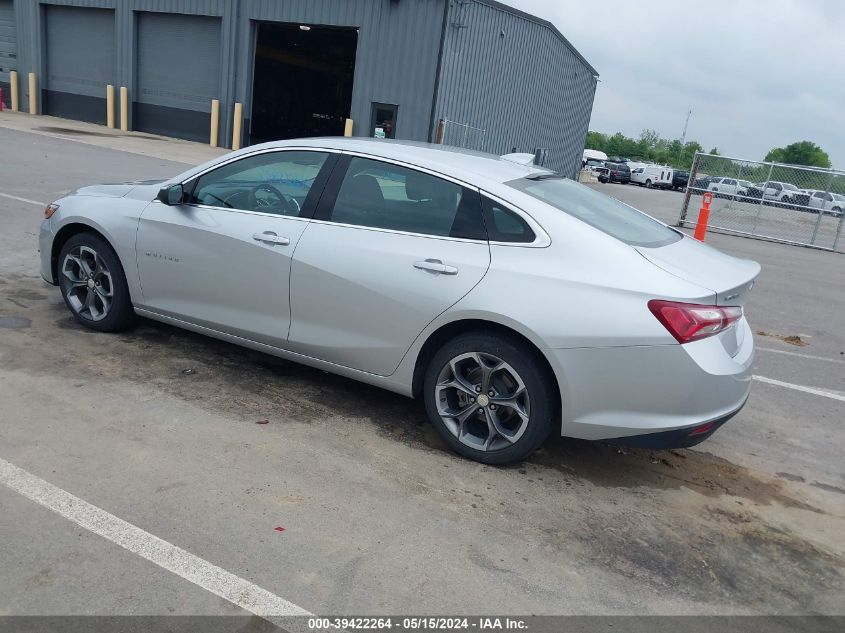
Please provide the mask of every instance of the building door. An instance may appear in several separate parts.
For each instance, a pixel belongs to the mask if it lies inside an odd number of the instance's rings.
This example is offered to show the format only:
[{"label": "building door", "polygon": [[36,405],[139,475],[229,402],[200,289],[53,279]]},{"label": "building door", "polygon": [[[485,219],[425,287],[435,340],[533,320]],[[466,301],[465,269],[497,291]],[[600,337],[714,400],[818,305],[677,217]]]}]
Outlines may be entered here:
[{"label": "building door", "polygon": [[139,12],[137,24],[137,90],[134,102],[134,128],[141,131],[205,142],[209,142],[211,100],[219,97],[221,52],[220,46],[221,20],[215,17]]},{"label": "building door", "polygon": [[260,23],[258,27],[253,78],[252,111],[248,126],[250,143],[312,136],[343,135],[345,120],[350,114],[358,33],[356,29],[280,23]]},{"label": "building door", "polygon": [[9,73],[17,69],[16,26],[15,20],[14,5],[12,0],[0,0],[0,85],[3,89],[4,95],[4,102],[7,108],[10,104],[10,94]]},{"label": "building door", "polygon": [[45,7],[46,59],[46,75],[42,87],[44,113],[61,117],[97,123],[106,123],[106,84],[115,84],[115,23],[113,10],[49,5]]}]

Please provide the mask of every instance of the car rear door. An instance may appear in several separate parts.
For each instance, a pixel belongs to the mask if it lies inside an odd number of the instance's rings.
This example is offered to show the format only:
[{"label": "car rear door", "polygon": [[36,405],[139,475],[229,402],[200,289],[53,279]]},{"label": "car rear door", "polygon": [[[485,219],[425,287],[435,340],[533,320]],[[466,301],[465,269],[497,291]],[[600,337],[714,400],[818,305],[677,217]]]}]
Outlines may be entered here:
[{"label": "car rear door", "polygon": [[291,256],[312,215],[337,153],[304,149],[259,152],[231,161],[202,174],[184,184],[186,192],[183,204],[169,206],[155,200],[141,215],[136,241],[136,255],[143,296],[143,309],[226,333],[275,346],[284,346],[290,325],[289,280]]},{"label": "car rear door", "polygon": [[289,349],[306,355],[381,376],[393,373],[414,340],[430,322],[467,294],[485,275],[490,263],[489,246],[483,224],[479,191],[448,178],[404,164],[355,155],[342,156],[320,201],[317,212],[302,236],[294,254],[291,275],[291,324]]}]

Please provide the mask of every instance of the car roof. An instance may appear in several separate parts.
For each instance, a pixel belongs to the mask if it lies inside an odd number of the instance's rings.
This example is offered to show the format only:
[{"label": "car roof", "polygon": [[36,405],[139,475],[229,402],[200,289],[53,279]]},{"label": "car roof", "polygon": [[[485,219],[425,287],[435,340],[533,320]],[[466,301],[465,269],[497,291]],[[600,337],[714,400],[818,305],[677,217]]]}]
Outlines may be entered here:
[{"label": "car roof", "polygon": [[486,181],[502,183],[540,173],[551,173],[551,171],[534,165],[522,165],[488,153],[437,144],[402,140],[362,138],[358,137],[319,137],[276,141],[249,147],[253,151],[261,149],[294,147],[312,147],[362,153],[403,162],[471,182]]}]

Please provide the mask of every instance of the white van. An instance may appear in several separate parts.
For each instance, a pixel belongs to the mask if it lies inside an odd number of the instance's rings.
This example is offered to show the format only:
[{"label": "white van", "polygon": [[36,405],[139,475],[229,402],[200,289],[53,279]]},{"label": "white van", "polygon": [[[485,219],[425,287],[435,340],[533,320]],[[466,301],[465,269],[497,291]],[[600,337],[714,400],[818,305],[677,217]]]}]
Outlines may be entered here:
[{"label": "white van", "polygon": [[598,150],[588,149],[583,150],[582,162],[582,166],[586,164],[588,160],[599,161],[603,162],[608,160],[607,154]]},{"label": "white van", "polygon": [[672,167],[649,164],[637,167],[631,170],[631,182],[650,188],[656,187],[663,188],[672,188],[673,175],[673,171]]}]

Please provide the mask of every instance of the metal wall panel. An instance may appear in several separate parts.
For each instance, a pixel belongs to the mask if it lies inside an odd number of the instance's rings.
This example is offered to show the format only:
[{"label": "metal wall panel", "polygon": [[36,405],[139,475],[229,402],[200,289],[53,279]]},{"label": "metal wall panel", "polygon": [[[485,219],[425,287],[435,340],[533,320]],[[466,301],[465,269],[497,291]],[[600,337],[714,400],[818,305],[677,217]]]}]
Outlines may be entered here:
[{"label": "metal wall panel", "polygon": [[539,147],[550,148],[546,165],[568,176],[577,176],[590,118],[596,84],[595,72],[577,51],[550,25],[484,0],[451,0],[448,14],[435,110],[435,116],[486,130],[484,150],[500,154],[514,151],[532,152]]},{"label": "metal wall panel", "polygon": [[107,9],[84,8],[73,6],[47,6],[45,14],[46,54],[46,75],[42,85],[45,112],[59,116],[95,122],[106,122],[105,97],[106,85],[115,82],[115,18],[113,10]]},{"label": "metal wall panel", "polygon": [[3,99],[6,106],[10,106],[9,73],[13,70],[17,70],[17,31],[15,19],[14,5],[12,0],[0,0],[0,85],[3,89],[4,94]]},{"label": "metal wall panel", "polygon": [[[220,138],[227,144],[231,137],[233,103],[242,102],[246,116],[250,114],[255,33],[259,21],[352,27],[359,31],[351,112],[357,135],[368,135],[372,103],[398,104],[397,139],[431,140],[434,120],[442,117],[486,129],[487,150],[502,153],[516,147],[528,152],[537,147],[549,147],[549,165],[571,175],[576,171],[587,130],[596,82],[592,68],[551,25],[489,0],[14,0],[19,73],[36,72],[43,87],[47,73],[43,17],[58,6],[113,7],[118,45],[111,55],[114,65],[113,84],[128,87],[131,102],[143,105],[148,99],[139,93],[138,57],[146,44],[139,41],[138,16],[147,12],[220,17],[217,96],[222,101]],[[22,81],[22,107],[27,107],[26,84]],[[204,55],[205,64],[213,65],[210,55]],[[208,96],[209,84],[198,94]]]},{"label": "metal wall panel", "polygon": [[221,56],[220,48],[221,18],[193,15],[147,12],[137,12],[137,25],[137,87],[135,93],[135,129],[195,140],[207,141],[209,136],[209,116],[211,100],[219,97]]}]

